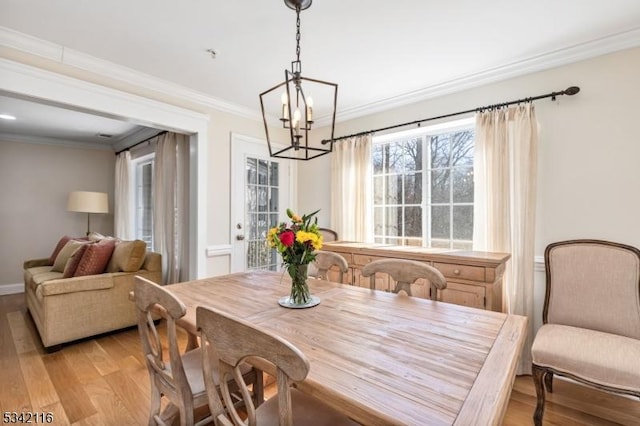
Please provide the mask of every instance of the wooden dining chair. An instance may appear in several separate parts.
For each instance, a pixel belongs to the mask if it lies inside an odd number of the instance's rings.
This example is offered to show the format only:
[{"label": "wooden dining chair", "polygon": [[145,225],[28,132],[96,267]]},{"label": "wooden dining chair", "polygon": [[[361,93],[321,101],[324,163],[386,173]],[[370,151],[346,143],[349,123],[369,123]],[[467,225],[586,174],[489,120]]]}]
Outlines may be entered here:
[{"label": "wooden dining chair", "polygon": [[[287,341],[242,319],[233,317],[221,311],[208,307],[199,306],[196,310],[196,320],[201,339],[201,346],[204,352],[203,363],[205,382],[209,397],[209,407],[217,425],[233,426],[278,425],[284,426],[297,425],[335,426],[356,424],[344,415],[336,411],[320,400],[291,388],[292,384],[306,379],[310,367],[308,360],[300,350]],[[276,374],[277,394],[256,409],[242,380],[240,366],[249,357],[270,363],[275,366]],[[234,407],[229,384],[235,378],[245,403],[246,423]],[[222,386],[215,386],[217,374],[215,368],[218,363]],[[219,394],[218,389],[222,392],[222,402]]]},{"label": "wooden dining chair", "polygon": [[316,253],[316,258],[312,264],[315,270],[311,275],[318,279],[329,280],[328,271],[335,265],[339,270],[339,282],[343,282],[344,273],[348,273],[348,264],[345,258],[339,254],[332,252],[320,251]]},{"label": "wooden dining chair", "polygon": [[411,284],[420,278],[425,279],[430,283],[430,298],[437,301],[437,290],[442,290],[446,288],[446,279],[440,271],[433,267],[424,263],[416,261],[400,259],[382,259],[373,261],[367,264],[362,269],[360,274],[364,277],[370,277],[370,289],[376,290],[376,273],[387,273],[396,283],[392,293],[397,293],[404,291],[408,296],[412,296]]},{"label": "wooden dining chair", "polygon": [[[183,303],[162,287],[142,277],[136,277],[134,295],[138,324],[138,328],[147,367],[150,375],[151,391],[151,399],[149,419],[149,425],[160,425],[171,424],[175,416],[179,414],[181,426],[195,425],[194,409],[209,405],[202,372],[202,352],[200,347],[181,354],[178,345],[176,330],[176,320],[186,315],[186,309]],[[254,386],[254,398],[259,405],[263,400],[262,373],[245,364],[241,369],[242,378]],[[166,321],[168,348],[168,360],[164,359],[162,344],[152,314],[157,314]],[[170,401],[161,413],[162,395]],[[195,424],[206,424],[212,421],[210,416]],[[211,373],[216,385],[219,384],[215,370]]]},{"label": "wooden dining chair", "polygon": [[318,229],[320,233],[323,238],[323,242],[329,242],[336,241],[340,238],[338,238],[338,233],[335,231],[331,229],[327,228],[318,228]]}]

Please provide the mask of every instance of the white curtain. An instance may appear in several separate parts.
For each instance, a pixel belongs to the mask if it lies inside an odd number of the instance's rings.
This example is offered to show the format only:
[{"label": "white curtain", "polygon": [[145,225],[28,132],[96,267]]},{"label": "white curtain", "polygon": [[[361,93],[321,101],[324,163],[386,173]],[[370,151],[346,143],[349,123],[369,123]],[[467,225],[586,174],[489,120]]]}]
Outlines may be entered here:
[{"label": "white curtain", "polygon": [[332,155],[331,176],[331,200],[332,204],[331,215],[331,227],[336,230],[341,240],[353,241],[372,242],[373,233],[372,204],[371,135],[364,135],[334,143],[334,151]]},{"label": "white curtain", "polygon": [[538,127],[533,104],[479,113],[476,117],[476,127],[474,165],[475,185],[474,214],[474,250],[511,253],[511,257],[505,271],[503,283],[504,307],[508,313],[522,315],[528,317],[528,335],[517,374],[531,374],[531,344],[533,337],[533,300],[536,192]]},{"label": "white curtain", "polygon": [[153,231],[154,251],[162,253],[163,273],[163,283],[167,284],[179,282],[187,278],[182,266],[185,261],[184,255],[188,233],[185,229],[188,223],[187,198],[189,189],[188,176],[188,141],[186,136],[168,132],[159,136],[156,146],[153,182]]},{"label": "white curtain", "polygon": [[131,207],[133,203],[131,191],[130,173],[131,167],[131,156],[129,150],[122,152],[116,156],[115,171],[115,188],[114,217],[114,236],[124,240],[130,240],[135,238],[134,234],[133,217],[131,213]]}]

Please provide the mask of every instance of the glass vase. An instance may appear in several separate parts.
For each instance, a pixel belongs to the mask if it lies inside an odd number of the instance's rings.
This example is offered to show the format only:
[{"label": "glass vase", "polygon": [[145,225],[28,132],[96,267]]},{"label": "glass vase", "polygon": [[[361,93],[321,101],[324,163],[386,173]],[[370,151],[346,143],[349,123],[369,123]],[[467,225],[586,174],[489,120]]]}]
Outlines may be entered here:
[{"label": "glass vase", "polygon": [[308,303],[311,299],[309,288],[307,283],[308,271],[308,264],[302,264],[298,265],[289,265],[287,269],[292,281],[290,296],[290,302],[297,305],[303,305]]}]

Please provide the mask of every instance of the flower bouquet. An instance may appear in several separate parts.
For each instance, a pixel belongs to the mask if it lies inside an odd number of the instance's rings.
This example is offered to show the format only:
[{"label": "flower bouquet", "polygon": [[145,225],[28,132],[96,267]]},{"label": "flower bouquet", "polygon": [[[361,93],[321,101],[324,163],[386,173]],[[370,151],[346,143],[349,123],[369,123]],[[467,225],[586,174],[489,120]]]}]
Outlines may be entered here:
[{"label": "flower bouquet", "polygon": [[316,214],[319,210],[301,217],[294,213],[291,209],[286,209],[287,216],[291,219],[291,223],[282,223],[270,229],[267,236],[267,242],[269,246],[278,250],[282,257],[284,267],[291,278],[292,282],[291,292],[286,304],[292,307],[303,307],[314,306],[309,290],[306,280],[307,276],[308,264],[314,260],[316,256],[315,251],[322,247],[322,237],[318,229]]}]

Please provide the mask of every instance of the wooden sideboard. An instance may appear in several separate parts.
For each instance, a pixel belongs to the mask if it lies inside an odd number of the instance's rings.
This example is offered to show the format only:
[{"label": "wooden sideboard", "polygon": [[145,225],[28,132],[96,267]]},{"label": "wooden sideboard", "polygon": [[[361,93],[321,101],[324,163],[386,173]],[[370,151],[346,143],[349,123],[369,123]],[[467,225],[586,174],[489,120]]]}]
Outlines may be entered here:
[{"label": "wooden sideboard", "polygon": [[[349,265],[349,272],[344,275],[343,283],[365,287],[370,287],[370,280],[361,276],[361,268],[371,261],[388,258],[408,259],[424,262],[438,269],[447,278],[447,289],[438,292],[437,299],[446,302],[500,312],[502,308],[502,278],[507,260],[510,258],[510,254],[447,249],[436,249],[420,247],[336,241],[323,244],[322,250],[338,253],[344,257]],[[411,290],[414,296],[429,298],[430,287],[425,280],[418,280],[412,286]],[[386,274],[376,274],[376,289],[388,291],[393,288],[393,284]],[[339,281],[338,269],[330,271],[330,280]]]}]

